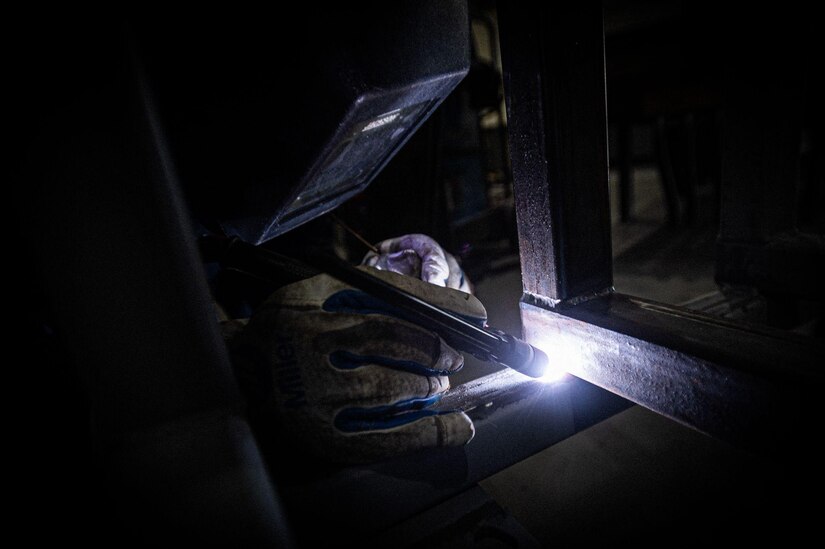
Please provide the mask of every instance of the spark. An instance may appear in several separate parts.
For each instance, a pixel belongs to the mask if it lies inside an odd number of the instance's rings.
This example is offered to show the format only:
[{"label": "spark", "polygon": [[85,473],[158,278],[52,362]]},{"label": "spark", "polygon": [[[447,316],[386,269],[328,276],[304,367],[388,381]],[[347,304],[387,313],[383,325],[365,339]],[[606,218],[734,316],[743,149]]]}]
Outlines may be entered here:
[{"label": "spark", "polygon": [[546,373],[537,380],[549,384],[565,380],[570,370],[575,370],[576,366],[583,360],[583,353],[578,340],[566,336],[561,332],[543,334],[538,337],[533,337],[530,343],[543,351],[547,354],[549,362]]}]

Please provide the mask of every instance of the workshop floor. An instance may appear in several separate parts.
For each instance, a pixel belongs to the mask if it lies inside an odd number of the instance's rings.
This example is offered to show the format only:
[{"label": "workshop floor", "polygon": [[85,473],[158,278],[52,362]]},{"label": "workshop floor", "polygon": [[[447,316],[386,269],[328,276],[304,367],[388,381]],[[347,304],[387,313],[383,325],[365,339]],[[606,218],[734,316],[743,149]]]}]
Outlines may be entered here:
[{"label": "workshop floor", "polygon": [[[746,526],[772,524],[778,502],[767,497],[781,481],[781,474],[726,444],[703,435],[638,406],[634,406],[481,482],[481,487],[543,546],[566,547],[608,542],[658,542],[667,545],[680,540],[685,542],[718,539],[721,533],[740,539]],[[636,221],[628,224],[613,223],[616,290],[678,305],[714,290],[712,247],[715,230],[668,232],[663,228],[664,214],[657,171],[650,169],[636,171]],[[521,293],[520,273],[515,270],[479,281],[476,293],[488,308],[491,324],[518,334],[521,326],[515,304]],[[655,533],[674,532],[673,539],[656,539]]]}]

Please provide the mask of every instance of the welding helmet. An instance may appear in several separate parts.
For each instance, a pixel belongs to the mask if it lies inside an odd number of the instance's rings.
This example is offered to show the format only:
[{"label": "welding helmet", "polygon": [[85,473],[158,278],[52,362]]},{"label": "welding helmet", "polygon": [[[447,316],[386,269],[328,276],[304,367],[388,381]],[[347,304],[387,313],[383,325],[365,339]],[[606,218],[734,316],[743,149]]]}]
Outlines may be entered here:
[{"label": "welding helmet", "polygon": [[407,0],[399,2],[347,2],[333,7],[307,2],[272,16],[247,13],[241,19],[224,15],[147,22],[136,27],[136,50],[185,195],[198,222],[209,229],[258,245],[333,209],[364,189],[411,135],[457,85],[469,70],[469,19],[465,0]]}]

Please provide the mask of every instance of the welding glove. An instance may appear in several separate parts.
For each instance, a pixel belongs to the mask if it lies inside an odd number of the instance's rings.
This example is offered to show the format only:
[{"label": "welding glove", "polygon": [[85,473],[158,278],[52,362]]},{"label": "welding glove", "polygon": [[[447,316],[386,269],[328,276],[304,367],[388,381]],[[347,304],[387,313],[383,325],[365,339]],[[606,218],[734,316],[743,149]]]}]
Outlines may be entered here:
[{"label": "welding glove", "polygon": [[[463,367],[463,356],[431,331],[403,319],[404,313],[327,275],[322,274],[281,288],[268,298],[253,315],[233,345],[246,360],[254,357],[271,372],[271,404],[286,428],[318,456],[342,462],[368,462],[399,455],[427,447],[462,446],[474,437],[473,424],[467,415],[459,411],[436,412],[432,407],[450,387],[448,376]],[[487,313],[480,301],[470,294],[433,285],[411,277],[361,266],[371,273],[426,300],[483,325]]]},{"label": "welding glove", "polygon": [[390,271],[415,277],[438,286],[457,289],[472,294],[472,286],[454,256],[445,250],[431,237],[421,234],[410,234],[385,240],[376,246],[380,253],[368,252],[361,264],[375,267],[382,270]]}]

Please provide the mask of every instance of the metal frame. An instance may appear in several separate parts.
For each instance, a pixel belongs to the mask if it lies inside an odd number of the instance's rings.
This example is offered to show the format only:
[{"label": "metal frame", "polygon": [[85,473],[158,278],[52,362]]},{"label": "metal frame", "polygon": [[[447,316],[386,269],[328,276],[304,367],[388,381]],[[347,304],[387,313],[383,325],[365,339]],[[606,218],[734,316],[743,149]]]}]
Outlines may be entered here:
[{"label": "metal frame", "polygon": [[823,380],[821,365],[825,353],[821,343],[783,332],[732,323],[684,309],[615,293],[612,288],[605,97],[604,42],[600,2],[550,3],[531,10],[507,2],[499,6],[503,60],[524,292],[521,307],[526,340],[533,342],[546,340],[550,357],[555,349],[571,349],[567,366],[570,373],[689,426],[752,451],[774,455],[797,443],[800,429],[817,426],[823,417],[812,396]]}]

